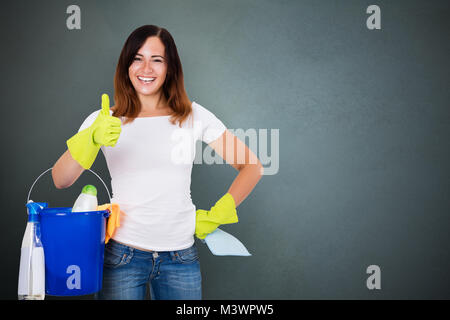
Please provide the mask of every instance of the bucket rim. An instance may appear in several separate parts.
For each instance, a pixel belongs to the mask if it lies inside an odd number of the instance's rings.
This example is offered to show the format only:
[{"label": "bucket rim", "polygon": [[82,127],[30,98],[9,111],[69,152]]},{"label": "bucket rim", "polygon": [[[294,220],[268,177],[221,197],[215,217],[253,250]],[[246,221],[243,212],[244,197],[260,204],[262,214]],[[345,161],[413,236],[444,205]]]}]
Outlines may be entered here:
[{"label": "bucket rim", "polygon": [[48,207],[41,210],[40,213],[41,216],[66,216],[87,215],[104,215],[106,218],[109,214],[109,211],[107,210],[90,211],[78,212],[72,212],[72,207]]}]

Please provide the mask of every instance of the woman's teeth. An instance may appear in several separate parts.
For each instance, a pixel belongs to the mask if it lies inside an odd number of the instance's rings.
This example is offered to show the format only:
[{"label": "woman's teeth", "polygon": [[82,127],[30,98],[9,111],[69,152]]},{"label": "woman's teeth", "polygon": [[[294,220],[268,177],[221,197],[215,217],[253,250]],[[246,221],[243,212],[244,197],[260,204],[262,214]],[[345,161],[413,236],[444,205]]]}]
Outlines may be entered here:
[{"label": "woman's teeth", "polygon": [[155,78],[151,78],[139,77],[138,75],[138,78],[139,80],[144,82],[145,83],[149,83],[155,80]]}]

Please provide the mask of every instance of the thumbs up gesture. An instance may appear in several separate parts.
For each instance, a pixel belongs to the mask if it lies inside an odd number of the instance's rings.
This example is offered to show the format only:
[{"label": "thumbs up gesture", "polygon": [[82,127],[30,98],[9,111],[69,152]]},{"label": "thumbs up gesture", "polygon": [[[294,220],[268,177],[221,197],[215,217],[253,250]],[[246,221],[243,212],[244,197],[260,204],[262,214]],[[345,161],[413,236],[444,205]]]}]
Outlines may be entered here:
[{"label": "thumbs up gesture", "polygon": [[102,108],[97,117],[91,126],[79,132],[70,138],[66,143],[71,156],[85,169],[89,169],[92,165],[102,145],[107,146],[114,147],[118,140],[121,130],[121,122],[119,118],[110,115],[109,104],[109,98],[107,94],[102,94]]},{"label": "thumbs up gesture", "polygon": [[113,147],[115,146],[118,140],[119,136],[121,132],[121,122],[119,118],[110,115],[110,105],[109,98],[107,94],[102,94],[102,108],[98,116],[92,125],[93,135],[93,139],[96,144],[101,145]]}]

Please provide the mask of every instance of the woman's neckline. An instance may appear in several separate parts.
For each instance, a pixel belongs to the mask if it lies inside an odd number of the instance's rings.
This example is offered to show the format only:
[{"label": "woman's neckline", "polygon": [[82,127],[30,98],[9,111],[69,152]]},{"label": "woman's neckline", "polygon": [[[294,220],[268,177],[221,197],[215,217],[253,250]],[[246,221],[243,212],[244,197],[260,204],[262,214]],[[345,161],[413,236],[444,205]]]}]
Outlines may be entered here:
[{"label": "woman's neckline", "polygon": [[[153,118],[163,118],[172,116],[174,114],[168,114],[170,115],[149,116],[137,117],[133,119],[138,119]],[[194,102],[195,101],[192,101],[191,106],[193,106]],[[114,112],[113,109],[112,111]]]},{"label": "woman's neckline", "polygon": [[137,117],[134,119],[138,119],[153,118],[158,118],[169,117],[172,115],[161,115],[159,116],[149,116]]},{"label": "woman's neckline", "polygon": [[173,114],[173,110],[170,109],[170,108],[166,111],[172,111],[172,113],[167,115],[158,115],[140,116],[136,117],[136,119],[145,118],[159,118],[168,117],[172,115]]},{"label": "woman's neckline", "polygon": [[[135,117],[134,119],[152,118],[159,118],[170,117],[172,114],[168,115],[163,115],[147,116]],[[113,112],[115,111],[111,109],[112,113]]]}]

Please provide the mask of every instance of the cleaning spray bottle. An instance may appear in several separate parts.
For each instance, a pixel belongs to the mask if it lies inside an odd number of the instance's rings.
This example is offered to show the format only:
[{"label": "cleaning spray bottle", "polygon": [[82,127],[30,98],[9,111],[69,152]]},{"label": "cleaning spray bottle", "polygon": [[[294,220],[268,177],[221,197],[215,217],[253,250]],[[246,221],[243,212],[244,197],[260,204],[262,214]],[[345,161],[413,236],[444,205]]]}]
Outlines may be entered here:
[{"label": "cleaning spray bottle", "polygon": [[39,213],[43,208],[47,207],[47,203],[40,203],[31,201],[26,205],[28,209],[28,221],[22,243],[19,272],[18,291],[18,300],[43,300],[45,297],[45,265],[44,252],[41,240],[40,224]]}]

